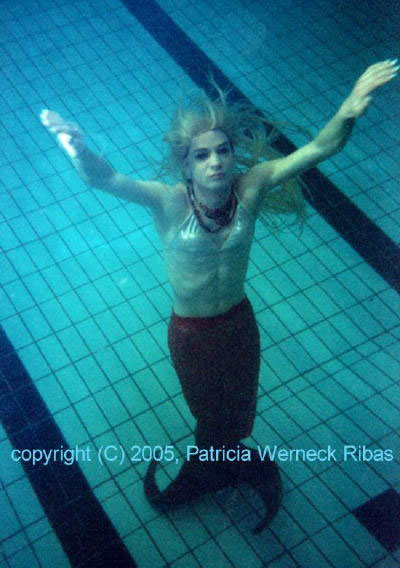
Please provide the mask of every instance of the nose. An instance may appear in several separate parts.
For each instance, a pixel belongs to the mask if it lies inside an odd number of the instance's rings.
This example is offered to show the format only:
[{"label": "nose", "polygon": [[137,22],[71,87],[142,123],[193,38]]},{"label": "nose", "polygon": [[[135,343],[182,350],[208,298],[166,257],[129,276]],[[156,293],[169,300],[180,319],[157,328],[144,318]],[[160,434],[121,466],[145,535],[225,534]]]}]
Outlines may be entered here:
[{"label": "nose", "polygon": [[218,168],[218,170],[221,166],[221,162],[222,162],[221,158],[218,153],[215,152],[210,155],[210,165],[214,168]]}]

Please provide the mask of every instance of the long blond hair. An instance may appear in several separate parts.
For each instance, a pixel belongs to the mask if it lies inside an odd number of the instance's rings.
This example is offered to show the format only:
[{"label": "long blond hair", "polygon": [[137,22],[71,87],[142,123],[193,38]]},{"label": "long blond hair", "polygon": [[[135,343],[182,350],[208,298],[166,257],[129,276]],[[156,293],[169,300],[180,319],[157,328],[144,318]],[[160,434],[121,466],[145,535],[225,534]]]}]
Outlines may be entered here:
[{"label": "long blond hair", "polygon": [[[178,106],[169,130],[164,137],[170,150],[163,163],[161,170],[161,174],[185,178],[183,163],[188,154],[191,142],[194,137],[206,131],[217,129],[225,133],[235,151],[235,159],[238,172],[247,170],[261,161],[275,159],[283,156],[271,145],[279,135],[276,127],[278,123],[269,121],[262,114],[249,104],[245,102],[227,102],[228,92],[224,92],[212,79],[210,81],[217,92],[217,98],[212,99],[203,92]],[[262,206],[261,219],[270,226],[278,227],[282,220],[282,215],[295,214],[295,221],[302,226],[306,218],[306,207],[300,183],[297,178],[292,178],[267,192]]]}]

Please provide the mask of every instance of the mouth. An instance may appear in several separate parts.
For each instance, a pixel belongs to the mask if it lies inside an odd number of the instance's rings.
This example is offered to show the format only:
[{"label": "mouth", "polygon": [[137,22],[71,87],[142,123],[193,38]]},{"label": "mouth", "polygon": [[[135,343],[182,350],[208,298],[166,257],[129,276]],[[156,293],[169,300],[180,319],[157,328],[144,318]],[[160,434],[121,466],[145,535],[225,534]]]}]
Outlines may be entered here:
[{"label": "mouth", "polygon": [[216,180],[221,179],[225,177],[225,174],[221,173],[216,173],[218,174],[214,174],[210,176],[210,179]]}]

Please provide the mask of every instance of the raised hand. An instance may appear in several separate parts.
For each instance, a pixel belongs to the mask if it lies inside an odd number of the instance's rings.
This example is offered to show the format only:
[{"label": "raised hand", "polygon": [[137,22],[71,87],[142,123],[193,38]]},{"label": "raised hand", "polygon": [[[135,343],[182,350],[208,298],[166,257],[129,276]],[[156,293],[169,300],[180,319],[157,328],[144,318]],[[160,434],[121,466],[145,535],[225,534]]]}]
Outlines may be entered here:
[{"label": "raised hand", "polygon": [[372,99],[371,93],[379,87],[393,79],[397,74],[400,67],[396,65],[397,59],[377,63],[371,66],[364,72],[356,82],[350,95],[344,102],[341,108],[342,112],[345,113],[348,118],[352,117],[356,118],[362,115],[366,110]]},{"label": "raised hand", "polygon": [[60,144],[71,158],[75,158],[83,151],[84,147],[83,137],[79,128],[76,124],[66,121],[57,113],[47,109],[43,109],[40,115],[40,119],[43,125],[52,133],[56,135]]}]

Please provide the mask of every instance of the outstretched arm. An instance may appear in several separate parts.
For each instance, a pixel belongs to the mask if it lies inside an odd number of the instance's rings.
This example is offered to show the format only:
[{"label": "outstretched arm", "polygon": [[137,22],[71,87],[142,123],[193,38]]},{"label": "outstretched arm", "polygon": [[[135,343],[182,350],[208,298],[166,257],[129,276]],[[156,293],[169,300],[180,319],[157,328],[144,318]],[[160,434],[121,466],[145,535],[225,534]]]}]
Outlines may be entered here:
[{"label": "outstretched arm", "polygon": [[351,132],[352,127],[356,118],[360,117],[366,110],[372,100],[372,92],[395,77],[398,71],[399,67],[395,65],[398,60],[389,60],[371,66],[362,74],[355,84],[350,94],[341,105],[337,113],[319,134],[315,140],[315,142],[323,151],[329,155],[342,149],[346,142]]},{"label": "outstretched arm", "polygon": [[[395,77],[400,67],[396,66],[397,60],[388,60],[370,66],[356,82],[350,94],[344,101],[335,115],[313,140],[288,156],[254,166],[248,173],[248,182],[259,189],[269,189],[313,166],[342,149],[350,136],[355,119],[362,115],[366,110],[372,99],[372,92]],[[260,199],[264,199],[261,194]]]},{"label": "outstretched arm", "polygon": [[57,113],[46,109],[42,111],[40,118],[42,123],[51,133],[55,134],[60,144],[71,159],[74,166],[85,183],[121,198],[156,210],[160,207],[161,199],[164,187],[162,183],[137,181],[115,171],[107,161],[90,151],[85,145],[81,131],[76,124],[66,121]]}]

